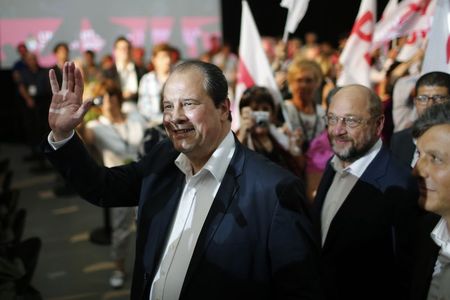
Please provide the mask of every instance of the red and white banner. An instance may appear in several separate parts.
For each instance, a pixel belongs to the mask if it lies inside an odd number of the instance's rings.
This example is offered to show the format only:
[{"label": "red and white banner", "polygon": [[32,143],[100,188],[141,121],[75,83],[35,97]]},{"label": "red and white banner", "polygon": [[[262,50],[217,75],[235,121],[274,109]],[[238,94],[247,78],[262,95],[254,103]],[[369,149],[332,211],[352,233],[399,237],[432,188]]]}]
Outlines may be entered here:
[{"label": "red and white banner", "polygon": [[428,31],[431,25],[431,21],[436,3],[436,0],[402,0],[396,9],[387,16],[382,18],[376,25],[372,45],[372,50],[376,49],[385,43],[399,37],[406,36],[415,32],[419,32]]},{"label": "red and white banner", "polygon": [[390,0],[386,5],[384,10],[383,11],[381,18],[381,19],[385,19],[391,17],[397,8],[398,6],[398,0]]},{"label": "red and white banner", "polygon": [[405,43],[401,48],[396,58],[397,61],[404,62],[410,60],[419,50],[424,48],[426,43],[427,32],[425,31],[421,31],[423,32],[414,32],[408,36],[405,42]]},{"label": "red and white banner", "polygon": [[356,20],[353,26],[352,31],[340,56],[339,61],[343,68],[336,85],[341,86],[349,84],[361,84],[370,87],[370,68],[371,64],[370,51],[375,23],[376,13],[376,0],[362,0]]},{"label": "red and white banner", "polygon": [[282,103],[282,98],[273,75],[268,59],[262,47],[261,39],[247,1],[242,1],[242,9],[241,28],[239,50],[239,59],[237,81],[235,96],[232,110],[233,122],[232,126],[235,131],[239,126],[239,102],[244,90],[255,85],[263,86],[269,89],[278,103]]},{"label": "red and white banner", "polygon": [[449,20],[448,21],[449,13],[450,0],[438,0],[436,8],[436,12],[433,18],[431,29],[429,33],[428,42],[422,67],[422,74],[434,71],[438,71],[450,73],[450,43]]},{"label": "red and white banner", "polygon": [[294,33],[296,30],[300,22],[303,18],[306,13],[309,4],[309,0],[281,0],[280,6],[288,9],[288,13],[283,36],[283,42],[287,42],[289,33]]}]

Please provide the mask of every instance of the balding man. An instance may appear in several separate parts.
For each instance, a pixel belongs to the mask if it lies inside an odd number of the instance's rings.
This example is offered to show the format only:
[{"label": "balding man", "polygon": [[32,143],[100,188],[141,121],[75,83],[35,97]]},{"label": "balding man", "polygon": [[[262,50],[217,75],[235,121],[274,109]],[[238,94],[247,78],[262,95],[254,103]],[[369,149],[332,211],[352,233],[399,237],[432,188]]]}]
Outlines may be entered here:
[{"label": "balding man", "polygon": [[417,194],[414,180],[408,167],[399,163],[383,145],[380,137],[384,121],[381,101],[373,91],[361,85],[350,85],[341,88],[332,98],[325,120],[328,127],[328,135],[334,154],[328,164],[318,189],[314,205],[315,222],[322,241],[321,269],[326,299],[401,299],[407,294],[408,282],[409,255],[411,236],[410,232],[417,212]]},{"label": "balding man", "polygon": [[214,65],[197,61],[189,61],[177,66],[167,80],[163,92],[163,120],[168,139],[154,146],[148,155],[138,162],[114,168],[102,168],[94,163],[73,130],[81,121],[90,104],[81,102],[83,84],[80,72],[72,63],[65,65],[62,85],[60,90],[53,72],[50,73],[53,95],[49,116],[49,122],[52,130],[45,148],[48,158],[85,199],[99,206],[138,206],[136,253],[131,299],[153,300],[164,299],[317,299],[318,281],[316,254],[319,250],[303,207],[305,197],[301,182],[297,177],[242,146],[231,132],[230,102],[227,96],[228,85],[222,71]]}]

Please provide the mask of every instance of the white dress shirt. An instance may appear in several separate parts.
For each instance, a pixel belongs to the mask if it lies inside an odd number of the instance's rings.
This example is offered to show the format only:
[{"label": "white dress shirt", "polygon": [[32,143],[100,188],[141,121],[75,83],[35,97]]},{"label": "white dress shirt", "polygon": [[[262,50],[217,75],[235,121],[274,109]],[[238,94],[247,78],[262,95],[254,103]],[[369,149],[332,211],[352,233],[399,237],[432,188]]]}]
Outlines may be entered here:
[{"label": "white dress shirt", "polygon": [[336,173],[333,179],[333,181],[326,195],[321,213],[321,222],[322,244],[324,244],[330,225],[339,208],[340,208],[358,180],[381,149],[382,145],[381,139],[379,139],[366,154],[345,168],[342,168],[342,161],[335,155],[330,162]]},{"label": "white dress shirt", "polygon": [[427,299],[450,299],[450,235],[447,223],[445,219],[442,217],[431,233],[431,237],[436,244],[440,247],[439,255],[436,261]]},{"label": "white dress shirt", "polygon": [[231,130],[226,137],[212,155],[208,161],[198,173],[193,176],[191,164],[189,160],[184,154],[180,154],[175,163],[177,166],[185,175],[186,182],[175,216],[166,246],[157,271],[152,283],[149,300],[170,300],[179,298],[187,270],[201,230],[235,150],[235,142]]},{"label": "white dress shirt", "polygon": [[[175,162],[177,166],[185,175],[186,182],[172,225],[167,243],[164,250],[157,272],[152,283],[149,300],[167,300],[178,299],[181,291],[184,280],[197,240],[205,220],[210,209],[235,150],[235,144],[234,137],[231,131],[230,131],[200,171],[194,175],[188,158],[182,152],[178,157]],[[56,150],[61,147],[71,139],[74,133],[66,139],[58,142],[54,142],[53,135],[51,131],[48,137],[49,144]]]},{"label": "white dress shirt", "polygon": [[139,86],[138,110],[148,121],[152,121],[156,123],[161,123],[163,118],[161,107],[161,91],[163,83],[160,82],[157,77],[155,71],[148,73],[144,75],[140,81]]},{"label": "white dress shirt", "polygon": [[138,91],[138,82],[137,73],[135,67],[135,66],[132,62],[128,62],[128,63],[124,65],[117,63],[116,64],[116,68],[119,75],[122,91],[127,91],[131,93],[137,93]]}]

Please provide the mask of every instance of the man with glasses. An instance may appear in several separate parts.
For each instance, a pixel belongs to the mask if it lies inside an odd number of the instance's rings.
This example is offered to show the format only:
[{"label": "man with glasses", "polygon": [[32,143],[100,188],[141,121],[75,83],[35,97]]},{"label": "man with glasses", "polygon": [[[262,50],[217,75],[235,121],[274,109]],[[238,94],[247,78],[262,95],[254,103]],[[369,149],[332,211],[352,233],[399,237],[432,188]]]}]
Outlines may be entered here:
[{"label": "man with glasses", "polygon": [[[417,114],[420,117],[427,108],[435,104],[446,102],[450,99],[450,74],[442,72],[431,72],[423,75],[419,78],[416,84],[414,102]],[[391,139],[391,143],[390,147],[395,156],[402,161],[414,167],[418,158],[415,141],[412,136],[412,128],[408,128],[393,134]]]},{"label": "man with glasses", "polygon": [[326,299],[402,299],[406,295],[409,283],[409,252],[411,248],[411,232],[417,211],[417,189],[409,168],[397,161],[383,145],[380,137],[384,122],[381,100],[373,91],[361,85],[348,85],[340,89],[332,98],[325,120],[328,127],[328,135],[334,154],[327,166],[318,189],[313,208],[314,221],[322,241],[321,262],[321,275]]}]

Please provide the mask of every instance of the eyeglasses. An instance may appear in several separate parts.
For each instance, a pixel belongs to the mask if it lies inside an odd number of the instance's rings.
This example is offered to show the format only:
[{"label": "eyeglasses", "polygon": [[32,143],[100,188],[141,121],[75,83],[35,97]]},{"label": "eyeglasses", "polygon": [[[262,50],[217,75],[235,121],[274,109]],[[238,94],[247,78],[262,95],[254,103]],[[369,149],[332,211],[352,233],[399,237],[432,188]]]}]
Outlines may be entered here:
[{"label": "eyeglasses", "polygon": [[426,95],[418,95],[420,96],[416,96],[415,99],[419,105],[427,105],[430,100],[437,104],[443,103],[449,100],[450,98],[449,96],[439,95],[434,95],[430,96]]},{"label": "eyeglasses", "polygon": [[324,122],[325,120],[326,125],[330,126],[334,126],[338,124],[340,120],[341,121],[346,125],[345,126],[349,128],[355,128],[364,123],[366,123],[373,118],[365,119],[353,116],[341,117],[334,115],[330,114],[330,115],[323,116]]}]

